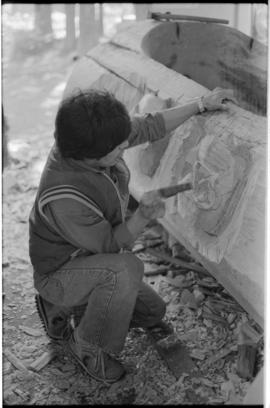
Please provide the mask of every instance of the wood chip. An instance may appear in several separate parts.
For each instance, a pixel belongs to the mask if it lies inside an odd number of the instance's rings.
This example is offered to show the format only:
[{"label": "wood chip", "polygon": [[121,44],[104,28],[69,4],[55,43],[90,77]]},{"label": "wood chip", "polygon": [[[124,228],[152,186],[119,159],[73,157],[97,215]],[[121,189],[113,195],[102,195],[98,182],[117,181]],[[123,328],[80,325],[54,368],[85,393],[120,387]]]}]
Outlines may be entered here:
[{"label": "wood chip", "polygon": [[193,259],[189,254],[185,248],[180,244],[177,241],[177,243],[173,245],[171,249],[172,251],[172,256],[175,258],[181,259],[181,260],[189,262],[193,260]]},{"label": "wood chip", "polygon": [[194,359],[201,360],[201,361],[205,359],[205,354],[202,352],[198,350],[194,349],[193,349],[190,355],[190,357]]},{"label": "wood chip", "polygon": [[196,271],[196,272],[205,276],[205,275],[209,275],[208,271],[202,267],[194,263],[191,263],[185,262],[167,255],[160,251],[156,251],[150,248],[145,251],[154,256],[162,259],[166,262],[168,262],[175,265],[184,267],[190,270]]},{"label": "wood chip", "polygon": [[205,363],[207,364],[205,365],[210,365],[221,359],[225,357],[231,353],[236,351],[238,349],[234,347],[230,347],[232,348],[228,348],[224,349],[210,357]]},{"label": "wood chip", "polygon": [[233,383],[229,380],[229,381],[224,382],[226,383],[221,384],[221,391],[225,396],[228,401],[229,398],[231,393],[235,391],[235,388]]},{"label": "wood chip", "polygon": [[28,334],[35,337],[39,337],[43,335],[44,335],[44,333],[38,329],[32,328],[26,326],[20,325],[19,328],[20,329],[27,334]]},{"label": "wood chip", "polygon": [[180,302],[183,304],[185,304],[192,309],[197,309],[198,306],[195,299],[193,295],[189,290],[185,289],[184,289],[181,295]]},{"label": "wood chip", "polygon": [[235,311],[243,311],[240,306],[235,303],[229,302],[220,299],[216,300],[212,299],[210,300],[208,300],[209,305],[212,308],[217,311],[221,311],[225,309],[224,308]]},{"label": "wood chip", "polygon": [[19,397],[23,399],[27,398],[28,395],[29,394],[23,391],[18,388],[17,388],[15,389],[14,390],[14,391]]},{"label": "wood chip", "polygon": [[220,285],[218,283],[204,280],[200,280],[196,283],[200,286],[205,287],[210,289],[211,288],[218,288]]},{"label": "wood chip", "polygon": [[137,253],[143,251],[148,248],[152,248],[161,245],[163,242],[163,240],[159,238],[154,238],[150,240],[145,240],[144,242],[136,244],[133,246],[132,251],[133,253]]},{"label": "wood chip", "polygon": [[146,232],[143,233],[143,236],[147,239],[160,239],[162,238],[162,234],[164,230],[163,229],[161,226],[162,225],[158,225],[154,227],[147,228]]},{"label": "wood chip", "polygon": [[17,386],[17,384],[14,384],[10,385],[6,388],[5,386],[4,391],[4,395],[6,399],[8,395],[10,395]]},{"label": "wood chip", "polygon": [[198,289],[194,289],[193,292],[193,296],[194,294],[195,299],[198,304],[202,303],[202,301],[203,301],[205,297],[203,293]]},{"label": "wood chip", "polygon": [[238,347],[237,371],[237,373],[241,378],[248,379],[248,380],[252,378],[254,374],[257,353],[257,349],[256,345],[240,344]]},{"label": "wood chip", "polygon": [[218,385],[206,378],[201,377],[199,378],[201,383],[206,386],[209,387],[213,388],[217,388],[220,386]]},{"label": "wood chip", "polygon": [[203,322],[206,327],[211,328],[213,327],[213,325],[212,321],[206,320],[208,319],[203,319]]},{"label": "wood chip", "polygon": [[56,387],[62,391],[68,390],[70,388],[70,384],[68,380],[62,379],[64,380],[58,380],[55,385]]},{"label": "wood chip", "polygon": [[185,281],[185,278],[181,276],[179,276],[175,278],[171,278],[167,276],[166,277],[162,277],[162,281],[166,282],[175,287],[180,288],[186,288],[191,286],[190,281],[189,283]]},{"label": "wood chip", "polygon": [[250,325],[247,321],[240,326],[240,335],[242,342],[249,341],[251,341],[257,344],[263,336],[263,334],[260,334],[252,327]]},{"label": "wood chip", "polygon": [[228,323],[231,324],[234,322],[237,316],[235,313],[230,313],[227,318]]},{"label": "wood chip", "polygon": [[54,351],[46,351],[36,360],[28,367],[37,372],[38,372],[41,370],[51,362],[56,356],[56,352]]},{"label": "wood chip", "polygon": [[5,350],[4,353],[5,357],[6,356],[13,366],[19,370],[27,372],[28,371],[24,364],[15,356],[15,354],[8,350]]},{"label": "wood chip", "polygon": [[212,320],[216,322],[222,323],[223,325],[228,326],[228,323],[226,319],[225,321],[225,319],[221,317],[211,313],[207,313],[203,311],[202,316],[204,319],[208,319]]},{"label": "wood chip", "polygon": [[207,305],[207,301],[206,300],[205,304],[204,304],[202,309],[204,313],[208,314],[212,314],[213,310],[212,312],[212,308],[211,310]]},{"label": "wood chip", "polygon": [[160,283],[162,279],[162,276],[160,275],[155,275],[157,276],[147,277],[143,279],[158,293],[159,291]]},{"label": "wood chip", "polygon": [[165,273],[168,271],[168,267],[160,266],[159,266],[155,264],[145,264],[144,273],[145,276],[153,276]]}]

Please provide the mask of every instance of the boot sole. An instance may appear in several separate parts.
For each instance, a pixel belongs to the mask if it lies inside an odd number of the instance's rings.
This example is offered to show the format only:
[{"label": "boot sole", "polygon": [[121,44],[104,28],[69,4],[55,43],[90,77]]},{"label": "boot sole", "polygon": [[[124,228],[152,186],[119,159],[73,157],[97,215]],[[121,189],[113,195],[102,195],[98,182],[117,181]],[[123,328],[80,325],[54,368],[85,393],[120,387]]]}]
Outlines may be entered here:
[{"label": "boot sole", "polygon": [[72,355],[81,366],[87,373],[88,375],[98,381],[105,383],[110,383],[108,384],[114,383],[118,381],[122,378],[125,373],[124,371],[122,375],[115,379],[104,379],[97,376],[89,371],[82,361],[78,356],[73,350],[68,341],[67,345],[69,350]]},{"label": "boot sole", "polygon": [[53,336],[49,333],[48,328],[48,322],[46,317],[46,313],[41,299],[40,295],[35,295],[35,302],[38,314],[43,327],[47,335],[53,340],[64,340],[63,337],[59,337]]}]

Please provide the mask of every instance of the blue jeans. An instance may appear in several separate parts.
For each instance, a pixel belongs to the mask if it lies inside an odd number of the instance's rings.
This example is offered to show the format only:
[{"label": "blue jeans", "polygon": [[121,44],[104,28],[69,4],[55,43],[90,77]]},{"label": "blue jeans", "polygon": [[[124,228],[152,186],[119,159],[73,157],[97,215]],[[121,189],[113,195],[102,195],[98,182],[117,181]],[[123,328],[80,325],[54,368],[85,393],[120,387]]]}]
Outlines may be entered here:
[{"label": "blue jeans", "polygon": [[52,304],[55,313],[62,311],[68,313],[74,306],[87,305],[78,327],[78,333],[81,338],[100,347],[107,352],[117,353],[121,351],[124,345],[129,327],[151,327],[160,321],[165,316],[166,305],[160,296],[148,285],[142,281],[144,269],[143,263],[134,255],[130,253],[120,254],[101,254],[75,258],[66,263],[62,268],[50,275],[40,276],[35,272],[34,277],[35,287],[43,298]]}]

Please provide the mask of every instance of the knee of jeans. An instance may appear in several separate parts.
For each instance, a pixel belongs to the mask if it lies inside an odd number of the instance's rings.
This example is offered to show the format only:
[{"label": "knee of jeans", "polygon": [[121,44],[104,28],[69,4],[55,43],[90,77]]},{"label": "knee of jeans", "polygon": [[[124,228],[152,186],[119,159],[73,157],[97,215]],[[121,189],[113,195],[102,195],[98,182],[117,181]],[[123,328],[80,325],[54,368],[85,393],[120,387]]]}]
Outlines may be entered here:
[{"label": "knee of jeans", "polygon": [[123,261],[125,265],[125,269],[127,270],[131,277],[135,278],[140,281],[142,280],[144,273],[144,265],[142,261],[137,257],[135,255],[126,253],[122,255],[122,261]]}]

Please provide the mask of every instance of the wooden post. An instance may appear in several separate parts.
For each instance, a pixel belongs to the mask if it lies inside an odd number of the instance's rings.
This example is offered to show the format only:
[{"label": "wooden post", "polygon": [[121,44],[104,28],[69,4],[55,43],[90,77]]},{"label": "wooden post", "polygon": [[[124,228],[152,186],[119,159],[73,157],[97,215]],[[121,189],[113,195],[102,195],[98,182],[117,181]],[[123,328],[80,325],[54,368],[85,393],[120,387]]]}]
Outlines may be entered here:
[{"label": "wooden post", "polygon": [[101,38],[104,34],[104,30],[103,17],[103,4],[99,4],[99,20],[98,18],[99,26],[99,35]]},{"label": "wooden post", "polygon": [[66,50],[70,50],[75,49],[76,43],[75,19],[75,6],[74,2],[69,4],[65,4],[66,24],[66,33],[65,48]]},{"label": "wooden post", "polygon": [[7,168],[7,166],[9,162],[8,140],[7,132],[8,130],[8,125],[7,120],[4,114],[4,109],[2,104],[2,172],[6,166]]},{"label": "wooden post", "polygon": [[136,16],[136,20],[138,21],[142,20],[147,19],[148,13],[151,6],[151,4],[140,4],[134,3],[134,7]]},{"label": "wooden post", "polygon": [[52,34],[52,28],[51,13],[52,5],[50,4],[36,4],[35,7],[35,29],[38,34],[43,35],[48,34]]},{"label": "wooden post", "polygon": [[84,54],[98,43],[98,32],[95,19],[95,4],[86,4],[80,3],[79,8],[80,6],[80,20],[79,24],[80,28],[80,32],[78,48],[78,52],[80,56],[84,55]]}]

